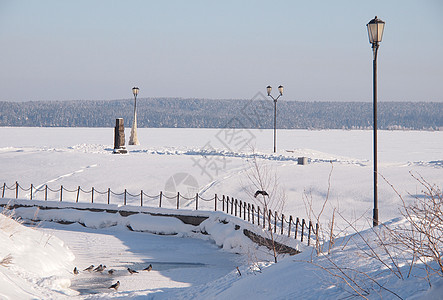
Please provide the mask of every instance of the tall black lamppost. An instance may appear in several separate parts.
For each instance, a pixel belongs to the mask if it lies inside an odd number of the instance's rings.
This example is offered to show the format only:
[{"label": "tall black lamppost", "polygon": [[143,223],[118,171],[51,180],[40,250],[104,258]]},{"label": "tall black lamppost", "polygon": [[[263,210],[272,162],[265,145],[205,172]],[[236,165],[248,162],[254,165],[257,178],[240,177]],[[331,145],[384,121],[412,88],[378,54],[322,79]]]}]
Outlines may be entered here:
[{"label": "tall black lamppost", "polygon": [[276,115],[277,101],[282,95],[283,91],[283,87],[281,84],[278,88],[280,94],[279,95],[277,98],[274,98],[271,94],[272,88],[271,86],[267,86],[267,92],[268,96],[272,98],[274,101],[274,154],[276,151]]},{"label": "tall black lamppost", "polygon": [[374,198],[373,221],[373,226],[377,226],[379,224],[378,213],[378,204],[377,181],[378,172],[377,167],[377,56],[379,44],[382,40],[383,33],[385,22],[376,17],[373,19],[366,25],[368,30],[369,41],[372,45],[373,53],[373,136],[374,174]]},{"label": "tall black lamppost", "polygon": [[139,145],[139,142],[137,136],[137,124],[136,105],[136,100],[139,90],[139,88],[137,87],[133,87],[132,90],[134,97],[134,111],[133,122],[131,130],[130,140],[129,141],[129,145]]}]

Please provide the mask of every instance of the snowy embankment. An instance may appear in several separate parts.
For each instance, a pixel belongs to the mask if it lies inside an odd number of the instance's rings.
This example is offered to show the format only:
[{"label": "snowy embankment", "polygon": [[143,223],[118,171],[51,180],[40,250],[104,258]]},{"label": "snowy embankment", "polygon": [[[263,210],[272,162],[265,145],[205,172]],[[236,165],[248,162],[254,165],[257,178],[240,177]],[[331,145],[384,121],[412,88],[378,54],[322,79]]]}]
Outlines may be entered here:
[{"label": "snowy embankment", "polygon": [[74,295],[77,293],[69,289],[70,283],[70,272],[73,267],[74,254],[65,246],[63,241],[55,237],[35,229],[26,227],[4,214],[0,214],[0,299],[17,299],[56,298],[65,295]]},{"label": "snowy embankment", "polygon": [[[432,271],[419,262],[411,269],[411,258],[393,246],[386,249],[380,246],[380,236],[386,237],[386,231],[383,226],[373,229],[369,229],[336,240],[335,245],[331,247],[330,254],[326,254],[328,245],[323,245],[325,252],[318,256],[313,248],[297,255],[284,258],[280,262],[262,269],[258,265],[243,269],[244,274],[235,279],[227,276],[209,284],[203,289],[199,287],[193,287],[177,292],[176,298],[184,299],[355,299],[443,299],[443,278],[436,276],[431,276],[429,282],[425,279]],[[405,220],[400,218],[384,224],[392,228],[405,225]],[[430,263],[433,268],[438,269],[437,263]]]},{"label": "snowy embankment", "polygon": [[[210,280],[201,280],[196,284],[185,284],[191,279],[185,275],[180,282],[172,283],[170,278],[164,287],[158,287],[160,273],[144,273],[136,276],[124,275],[124,267],[114,267],[116,272],[111,282],[118,280],[123,284],[118,291],[109,291],[109,281],[104,281],[94,294],[75,296],[82,299],[101,298],[115,298],[122,299],[144,297],[151,299],[241,299],[249,298],[262,299],[332,299],[361,296],[371,299],[443,299],[443,280],[437,276],[430,277],[430,284],[424,279],[429,271],[418,261],[411,270],[409,257],[396,247],[380,248],[380,236],[386,241],[387,237],[384,227],[370,229],[335,240],[327,255],[329,243],[322,245],[323,253],[318,255],[313,247],[303,247],[303,252],[297,255],[281,257],[278,264],[264,263],[270,256],[243,235],[236,225],[247,226],[252,225],[232,217],[217,212],[174,211],[163,209],[152,209],[157,213],[170,213],[209,217],[198,226],[188,225],[173,217],[155,216],[144,213],[123,216],[119,213],[79,211],[61,203],[47,203],[57,209],[39,209],[35,207],[17,207],[14,212],[29,223],[33,220],[80,224],[97,231],[109,228],[119,228],[129,233],[130,229],[166,235],[174,235],[180,239],[174,241],[183,248],[184,237],[201,239],[214,242],[226,251],[240,253],[248,259],[226,273],[216,276],[206,273]],[[74,296],[77,292],[68,289],[70,281],[79,281],[72,273],[73,255],[59,239],[36,230],[24,227],[10,219],[0,215],[2,235],[2,257],[14,252],[14,258],[11,264],[0,267],[2,296],[14,299],[45,298],[58,298],[64,296]],[[404,226],[406,221],[400,218],[384,224],[390,228]],[[18,201],[11,200],[10,204],[29,203],[29,201]],[[97,210],[105,206],[95,204],[93,209]],[[131,208],[133,212],[149,209]],[[92,281],[87,273],[82,279]],[[106,256],[103,246],[96,246],[103,251],[102,255]],[[201,255],[198,249],[194,249],[196,255]],[[9,289],[12,281],[15,288]],[[59,225],[65,227],[74,225]]]},{"label": "snowy embankment", "polygon": [[[256,245],[244,233],[244,229],[264,238],[269,238],[268,232],[260,227],[221,212],[180,210],[159,208],[127,206],[100,204],[72,203],[45,201],[6,199],[0,199],[0,205],[8,207],[14,207],[14,214],[27,222],[36,224],[45,221],[66,224],[77,223],[87,228],[98,229],[120,226],[124,227],[131,231],[144,232],[161,235],[173,235],[179,237],[187,237],[204,239],[213,241],[218,246],[227,251],[240,254],[245,254],[263,245]],[[303,251],[306,246],[293,238],[278,235],[279,242],[297,251]],[[181,216],[195,219],[193,225],[182,222],[179,218]],[[261,259],[270,259],[270,253],[263,248]]]},{"label": "snowy embankment", "polygon": [[[270,260],[272,255],[266,247],[257,245],[244,235],[243,230],[246,229],[258,235],[265,235],[262,229],[242,220],[220,212],[196,211],[179,211],[166,209],[96,204],[83,204],[7,199],[0,199],[1,204],[15,207],[13,211],[15,217],[19,217],[26,225],[47,227],[48,222],[63,224],[59,226],[72,228],[76,225],[85,230],[100,231],[112,229],[127,235],[133,232],[143,232],[148,241],[153,238],[149,233],[164,236],[173,236],[180,251],[172,251],[173,255],[162,259],[153,261],[154,270],[146,279],[140,276],[128,278],[126,270],[129,261],[133,261],[132,266],[140,268],[144,262],[152,261],[140,259],[140,253],[137,258],[124,255],[106,261],[106,257],[113,256],[119,252],[118,246],[109,244],[109,249],[94,245],[98,251],[93,252],[90,245],[81,242],[80,248],[87,248],[89,260],[78,258],[74,261],[80,270],[97,261],[105,261],[108,266],[114,270],[116,274],[91,277],[89,273],[76,276],[72,272],[74,266],[72,252],[70,255],[72,263],[68,266],[58,266],[59,272],[66,275],[65,288],[69,287],[71,279],[73,283],[71,294],[80,293],[79,297],[84,298],[91,294],[100,293],[111,294],[106,297],[132,297],[159,292],[157,288],[181,288],[189,286],[180,281],[164,278],[171,275],[167,270],[162,272],[161,266],[178,264],[184,266],[199,267],[207,280],[220,278],[232,271],[231,277],[236,278],[235,271],[235,265],[242,269],[251,254],[257,262]],[[221,255],[214,250],[205,264],[198,263],[186,256],[187,251],[191,251],[198,255],[204,255],[205,250],[194,248],[187,250],[184,246],[189,238],[214,243],[217,249],[239,255],[237,263],[233,266],[223,267],[225,271],[215,269],[214,263],[218,265],[224,261],[216,262],[222,258],[214,258]],[[203,220],[199,225],[188,225],[175,217],[192,217]],[[106,288],[118,279],[122,284],[118,294],[113,294]],[[286,243],[299,250],[305,247],[293,239],[287,238]],[[24,295],[20,298],[46,298],[40,294],[31,292],[28,296]],[[44,265],[46,257],[41,257],[36,251],[34,259]],[[192,273],[182,276],[184,281],[195,282]],[[27,284],[31,286],[37,281],[48,281],[39,278],[39,272],[33,282]],[[150,250],[144,250],[145,254],[152,255],[157,256]],[[206,283],[205,279],[199,279],[196,283]],[[53,288],[57,291],[59,287],[55,285],[48,288]],[[13,212],[7,209],[3,208],[4,212]],[[165,240],[158,247],[164,247]],[[73,243],[72,236],[68,243]],[[49,234],[45,240],[51,239]],[[10,296],[8,291],[4,296]],[[60,252],[62,256],[67,254]],[[148,276],[143,272],[143,276]]]}]

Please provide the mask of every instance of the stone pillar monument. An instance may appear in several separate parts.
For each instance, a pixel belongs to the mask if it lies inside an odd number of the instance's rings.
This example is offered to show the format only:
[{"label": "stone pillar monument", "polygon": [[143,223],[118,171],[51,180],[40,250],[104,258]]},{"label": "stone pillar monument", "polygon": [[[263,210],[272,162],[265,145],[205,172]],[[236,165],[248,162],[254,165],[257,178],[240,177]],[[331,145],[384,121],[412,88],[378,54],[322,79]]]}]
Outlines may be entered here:
[{"label": "stone pillar monument", "polygon": [[125,146],[125,139],[124,126],[124,122],[123,118],[117,118],[116,121],[116,125],[114,131],[114,149],[113,153],[116,154],[123,154],[127,153],[127,150]]}]

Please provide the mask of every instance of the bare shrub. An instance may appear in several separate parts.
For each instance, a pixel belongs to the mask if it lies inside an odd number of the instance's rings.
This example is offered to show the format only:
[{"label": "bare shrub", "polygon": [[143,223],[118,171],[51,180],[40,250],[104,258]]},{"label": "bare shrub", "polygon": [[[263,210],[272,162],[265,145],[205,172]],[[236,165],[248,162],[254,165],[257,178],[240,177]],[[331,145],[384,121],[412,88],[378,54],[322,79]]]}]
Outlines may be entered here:
[{"label": "bare shrub", "polygon": [[[255,203],[263,208],[263,222],[264,222],[269,211],[274,211],[280,214],[283,211],[286,200],[286,196],[284,192],[280,187],[278,183],[279,181],[276,172],[268,165],[260,163],[259,162],[254,154],[250,162],[250,171],[246,173],[247,183],[243,184],[245,191],[248,195]],[[270,244],[266,246],[272,250],[275,263],[277,263],[278,252],[277,245],[276,236],[271,228],[264,232],[269,236]],[[270,223],[270,219],[268,219],[268,223]]]},{"label": "bare shrub", "polygon": [[[343,244],[335,249],[339,251],[352,246],[355,257],[365,257],[369,266],[366,271],[353,261],[343,262],[340,258],[340,251],[331,256],[330,246],[327,252],[320,248],[320,255],[308,262],[325,271],[350,289],[348,293],[367,299],[370,294],[377,293],[382,297],[381,291],[389,292],[394,297],[401,299],[401,295],[390,289],[382,278],[386,277],[385,270],[399,280],[404,280],[409,277],[425,273],[425,275],[419,275],[431,285],[431,279],[436,276],[443,277],[443,193],[439,187],[427,182],[422,176],[409,173],[422,187],[422,192],[417,195],[408,194],[414,198],[414,202],[408,205],[404,199],[384,177],[380,175],[394,190],[402,202],[400,212],[403,218],[371,228],[369,232],[363,233],[358,230],[352,221],[348,221],[340,212],[336,212],[354,233],[343,239]],[[414,272],[416,268],[424,271]]]},{"label": "bare shrub", "polygon": [[311,194],[305,191],[303,195],[303,200],[307,215],[309,219],[314,219],[318,225],[318,229],[316,233],[316,240],[315,249],[318,255],[324,251],[324,241],[329,241],[327,251],[329,255],[329,253],[334,244],[336,236],[334,233],[335,216],[336,208],[333,209],[333,213],[330,220],[328,222],[327,226],[323,226],[320,220],[324,212],[326,205],[328,204],[331,187],[331,180],[333,172],[334,166],[331,160],[331,169],[328,176],[328,186],[326,196],[324,200],[320,211],[316,213],[313,207],[313,199]]},{"label": "bare shrub", "polygon": [[4,258],[0,260],[0,265],[7,267],[11,264],[12,264],[13,258],[11,254],[9,254],[4,257]]},{"label": "bare shrub", "polygon": [[443,278],[443,195],[442,191],[439,187],[428,182],[420,175],[415,175],[410,172],[411,176],[420,184],[422,188],[421,195],[411,195],[414,199],[413,204],[407,205],[403,198],[388,181],[384,178],[391,186],[400,198],[402,202],[401,214],[405,218],[407,222],[395,228],[389,228],[389,232],[397,247],[401,247],[410,257],[411,263],[411,267],[418,262],[422,263],[425,267],[427,271],[427,279],[435,274]]},{"label": "bare shrub", "polygon": [[4,206],[0,213],[2,215],[6,217],[2,220],[0,220],[0,229],[4,232],[9,234],[9,237],[11,237],[17,232],[15,231],[18,227],[17,224],[23,224],[24,221],[19,217],[15,215],[15,212],[12,208],[11,210],[9,205],[5,205],[7,206]]}]

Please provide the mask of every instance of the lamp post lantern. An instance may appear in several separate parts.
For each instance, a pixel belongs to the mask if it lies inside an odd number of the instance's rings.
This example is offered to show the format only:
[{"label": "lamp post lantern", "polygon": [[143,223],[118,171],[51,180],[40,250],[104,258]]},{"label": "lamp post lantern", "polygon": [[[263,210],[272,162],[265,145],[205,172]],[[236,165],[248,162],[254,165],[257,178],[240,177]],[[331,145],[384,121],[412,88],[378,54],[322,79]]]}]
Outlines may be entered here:
[{"label": "lamp post lantern", "polygon": [[140,144],[137,137],[137,124],[136,105],[136,101],[139,90],[139,88],[137,87],[133,87],[132,90],[134,97],[134,113],[133,122],[131,130],[130,140],[129,141],[129,145],[138,145]]},{"label": "lamp post lantern", "polygon": [[277,98],[274,98],[271,94],[272,88],[271,86],[267,86],[267,92],[268,96],[272,98],[274,102],[274,148],[273,150],[275,154],[276,150],[276,115],[277,105],[277,101],[283,93],[283,87],[281,84],[278,88],[280,94],[279,94]]},{"label": "lamp post lantern", "polygon": [[375,16],[367,25],[369,40],[370,44],[372,44],[373,56],[373,146],[374,174],[373,172],[374,180],[374,197],[373,220],[373,226],[379,226],[378,209],[378,200],[377,183],[378,179],[377,158],[377,56],[378,52],[379,44],[382,40],[383,33],[385,22],[379,19]]}]

